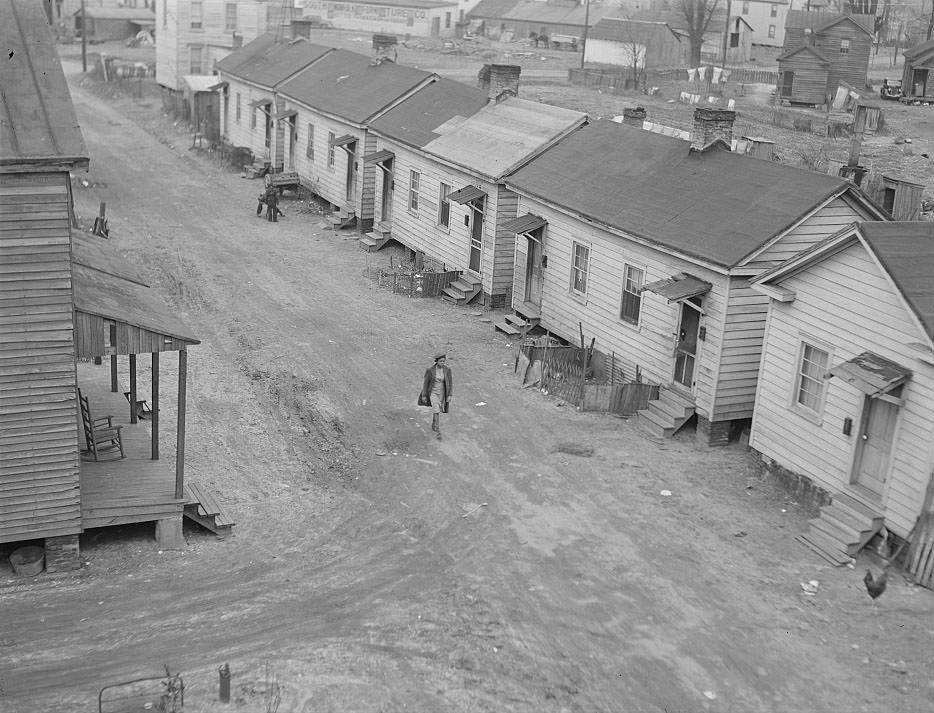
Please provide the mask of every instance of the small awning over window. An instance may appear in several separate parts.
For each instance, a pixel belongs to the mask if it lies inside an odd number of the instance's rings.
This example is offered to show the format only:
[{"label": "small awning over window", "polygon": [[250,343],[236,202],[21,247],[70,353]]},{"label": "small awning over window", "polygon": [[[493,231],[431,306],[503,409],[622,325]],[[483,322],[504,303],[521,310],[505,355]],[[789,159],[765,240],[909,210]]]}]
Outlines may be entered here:
[{"label": "small awning over window", "polygon": [[913,375],[910,370],[892,361],[867,351],[847,361],[832,367],[829,374],[839,378],[871,397],[881,396],[903,384]]},{"label": "small awning over window", "polygon": [[335,138],[330,144],[335,147],[344,146],[357,141],[357,139],[354,135],[346,134]]},{"label": "small awning over window", "polygon": [[693,297],[705,294],[710,291],[712,287],[711,283],[702,280],[686,273],[680,273],[674,276],[643,285],[643,290],[653,292],[667,299],[671,302],[687,300]]},{"label": "small awning over window", "polygon": [[532,214],[526,214],[510,220],[502,225],[502,229],[506,230],[512,233],[526,233],[544,226],[548,223],[542,218]]},{"label": "small awning over window", "polygon": [[394,158],[395,154],[391,151],[385,149],[363,156],[363,160],[364,164],[375,163],[381,163],[389,159]]},{"label": "small awning over window", "polygon": [[257,99],[249,103],[250,108],[261,108],[272,104],[272,100],[263,98],[265,99]]},{"label": "small awning over window", "polygon": [[298,115],[298,111],[293,109],[288,109],[279,112],[275,114],[273,118],[278,120],[287,119]]},{"label": "small awning over window", "polygon": [[216,91],[224,89],[229,86],[229,81],[221,81],[209,87],[209,91]]},{"label": "small awning over window", "polygon": [[479,188],[475,186],[466,186],[448,195],[449,200],[462,204],[465,204],[471,201],[485,196],[484,192]]}]

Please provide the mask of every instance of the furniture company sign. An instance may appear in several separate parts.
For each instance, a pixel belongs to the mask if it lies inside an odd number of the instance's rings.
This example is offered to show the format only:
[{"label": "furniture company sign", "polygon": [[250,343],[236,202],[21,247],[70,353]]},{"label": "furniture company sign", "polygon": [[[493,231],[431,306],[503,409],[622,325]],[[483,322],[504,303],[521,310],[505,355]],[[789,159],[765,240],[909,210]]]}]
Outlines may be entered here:
[{"label": "furniture company sign", "polygon": [[363,3],[331,2],[327,0],[303,0],[302,7],[311,14],[318,14],[329,19],[344,17],[367,19],[378,19],[384,22],[398,23],[412,25],[413,21],[424,20],[429,16],[427,10],[408,7],[373,5]]}]

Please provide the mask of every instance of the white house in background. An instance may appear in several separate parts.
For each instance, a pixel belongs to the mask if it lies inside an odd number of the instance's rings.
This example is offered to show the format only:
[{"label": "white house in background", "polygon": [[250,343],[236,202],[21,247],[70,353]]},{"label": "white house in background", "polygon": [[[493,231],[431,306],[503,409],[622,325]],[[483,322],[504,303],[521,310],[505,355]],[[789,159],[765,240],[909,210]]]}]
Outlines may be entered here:
[{"label": "white house in background", "polygon": [[862,222],[850,226],[752,281],[752,288],[771,298],[750,444],[768,464],[801,475],[832,495],[833,501],[802,537],[830,558],[850,555],[882,526],[905,539],[920,512],[934,464],[934,292],[930,278],[934,271],[934,224],[927,222]]},{"label": "white house in background", "polygon": [[277,87],[302,70],[335,50],[312,44],[303,39],[278,42],[272,33],[267,33],[216,63],[217,82],[213,87],[222,93],[220,105],[220,132],[231,145],[250,148],[254,155],[271,163],[277,168],[281,168],[286,130],[276,116]]},{"label": "white house in background", "polygon": [[275,11],[275,4],[264,0],[161,0],[154,2],[156,22],[156,81],[164,89],[164,103],[171,106],[176,97],[185,90],[184,76],[189,75],[211,75],[216,62],[265,33]]},{"label": "white house in background", "polygon": [[732,15],[741,17],[752,27],[752,44],[780,47],[784,45],[785,25],[790,5],[789,0],[734,0],[732,7]]},{"label": "white house in background", "polygon": [[454,37],[459,16],[458,0],[360,0],[350,3],[339,0],[302,0],[295,4],[301,8],[303,17],[315,17],[329,22],[333,27],[361,32],[430,38]]}]

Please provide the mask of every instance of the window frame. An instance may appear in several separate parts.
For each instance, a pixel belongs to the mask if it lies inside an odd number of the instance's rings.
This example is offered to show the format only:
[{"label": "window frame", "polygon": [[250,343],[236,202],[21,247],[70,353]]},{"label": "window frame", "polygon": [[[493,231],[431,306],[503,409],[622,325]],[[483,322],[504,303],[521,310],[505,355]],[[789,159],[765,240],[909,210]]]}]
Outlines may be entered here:
[{"label": "window frame", "polygon": [[777,18],[778,12],[778,5],[776,4],[771,4],[770,7],[770,17],[775,18]]},{"label": "window frame", "polygon": [[[790,408],[796,413],[815,424],[821,425],[825,406],[829,381],[826,377],[833,360],[833,350],[831,346],[815,338],[805,334],[800,334],[798,338],[799,344],[794,366],[795,372],[793,383],[793,388],[790,395]],[[820,385],[820,392],[817,396],[817,402],[814,409],[801,401],[801,391],[803,379],[819,382],[814,374],[804,374],[805,358],[808,348],[818,351],[826,356],[826,363],[822,366],[823,372],[819,381]],[[818,364],[815,360],[809,359],[811,363]]]},{"label": "window frame", "polygon": [[407,203],[407,209],[409,213],[417,214],[419,210],[420,194],[420,184],[421,172],[414,169],[410,169]]},{"label": "window frame", "polygon": [[[451,202],[448,197],[453,191],[453,185],[443,182],[439,182],[438,217],[438,227],[446,230],[450,230],[451,211]],[[446,219],[443,219],[446,211]]]},{"label": "window frame", "polygon": [[768,30],[768,38],[773,39],[776,37],[776,32],[777,30],[776,25],[769,25]]},{"label": "window frame", "polygon": [[237,124],[241,124],[241,93],[236,91],[235,114],[235,120]]},{"label": "window frame", "polygon": [[[229,1],[225,3],[225,31],[236,31],[238,22],[238,3]],[[232,25],[231,22],[231,13],[233,17]]]},{"label": "window frame", "polygon": [[328,131],[328,144],[327,167],[333,169],[336,163],[336,148],[334,145],[334,141],[337,135],[332,131]]},{"label": "window frame", "polygon": [[306,158],[314,162],[315,158],[314,143],[314,124],[310,122],[307,122],[306,147]]},{"label": "window frame", "polygon": [[850,53],[851,45],[850,39],[846,38],[841,38],[840,43],[839,53],[842,54],[847,55]]},{"label": "window frame", "polygon": [[[569,289],[572,296],[576,298],[586,300],[588,294],[589,280],[589,273],[592,260],[592,244],[576,240],[572,240],[572,245],[570,265],[570,276]],[[578,266],[578,247],[587,251],[586,258],[586,265],[583,269]],[[578,278],[583,275],[583,290],[577,289]]]},{"label": "window frame", "polygon": [[[204,54],[202,45],[191,45],[189,48],[189,74],[196,75],[202,75]],[[194,60],[196,53],[198,58],[197,65],[196,65]]]},{"label": "window frame", "polygon": [[[190,4],[190,29],[195,30],[199,30],[203,29],[203,12],[204,14],[203,0],[192,0]],[[195,10],[197,7],[197,13]]]},{"label": "window frame", "polygon": [[741,14],[744,15],[748,15],[750,12],[750,1],[748,0],[744,0],[742,4],[742,9]]},{"label": "window frame", "polygon": [[[641,308],[642,304],[642,289],[645,284],[646,268],[642,266],[626,262],[623,267],[621,290],[620,307],[618,316],[621,321],[632,326],[639,327],[641,323],[642,312]],[[624,309],[626,305],[627,295],[632,295],[636,305],[636,317],[634,319],[624,314]],[[634,270],[640,272],[640,278],[638,286],[638,292],[633,292],[628,289],[630,281],[630,270]]]}]

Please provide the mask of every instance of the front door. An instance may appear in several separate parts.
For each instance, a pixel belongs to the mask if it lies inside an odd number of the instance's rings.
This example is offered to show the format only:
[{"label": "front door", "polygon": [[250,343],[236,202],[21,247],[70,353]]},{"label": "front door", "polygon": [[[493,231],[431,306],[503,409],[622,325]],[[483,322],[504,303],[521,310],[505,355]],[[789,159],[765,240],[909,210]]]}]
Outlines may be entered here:
[{"label": "front door", "polygon": [[782,76],[781,97],[791,97],[793,92],[794,74],[792,71],[783,71]]},{"label": "front door", "polygon": [[440,17],[433,17],[431,21],[431,37],[436,38],[440,36]]},{"label": "front door", "polygon": [[296,131],[295,116],[289,118],[288,127],[289,134],[288,143],[288,167],[290,171],[294,171],[295,167],[295,155]]},{"label": "front door", "polygon": [[470,245],[468,266],[469,270],[480,275],[481,269],[482,241],[483,235],[483,220],[484,198],[481,197],[469,203],[470,219]]},{"label": "front door", "polygon": [[356,153],[356,140],[341,147],[345,150],[347,162],[346,171],[346,199],[348,203],[353,203],[355,194]]},{"label": "front door", "polygon": [[392,217],[393,191],[394,187],[393,172],[393,159],[388,159],[380,166],[382,174],[381,207],[381,221],[389,223]]},{"label": "front door", "polygon": [[[881,500],[887,475],[890,455],[894,437],[895,425],[899,408],[896,404],[867,396],[864,401],[863,418],[856,449],[856,454],[854,463],[853,482]],[[893,394],[901,393],[899,388]]]},{"label": "front door", "polygon": [[543,278],[542,269],[542,243],[529,234],[527,238],[527,251],[526,280],[524,301],[541,307]]},{"label": "front door", "polygon": [[926,85],[928,77],[928,69],[914,69],[912,75],[912,85],[910,89],[906,87],[906,90],[910,92],[912,96],[926,96]]},{"label": "front door", "polygon": [[702,298],[698,297],[693,297],[681,303],[680,316],[675,353],[674,382],[693,391],[699,329],[701,313],[700,309]]}]

